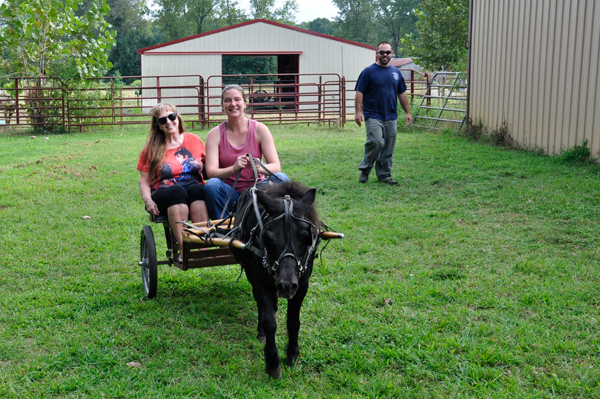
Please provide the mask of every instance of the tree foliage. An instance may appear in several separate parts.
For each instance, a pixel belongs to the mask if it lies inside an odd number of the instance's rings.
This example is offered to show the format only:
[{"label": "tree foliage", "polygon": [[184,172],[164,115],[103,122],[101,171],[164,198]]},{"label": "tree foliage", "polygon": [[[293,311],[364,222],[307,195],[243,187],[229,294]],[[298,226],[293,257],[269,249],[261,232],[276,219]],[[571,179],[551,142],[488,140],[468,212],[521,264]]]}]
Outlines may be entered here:
[{"label": "tree foliage", "polygon": [[219,22],[217,27],[229,26],[245,21],[247,17],[245,11],[240,8],[238,2],[235,0],[221,0],[218,11],[217,10]]},{"label": "tree foliage", "polygon": [[374,3],[360,0],[332,0],[339,10],[339,15],[335,18],[336,28],[335,36],[350,40],[367,44],[373,44],[377,39],[377,35],[375,21],[375,10]]},{"label": "tree foliage", "polygon": [[250,0],[250,12],[253,19],[264,19],[277,21],[283,23],[293,24],[295,20],[295,14],[297,13],[298,7],[296,0],[284,0],[283,5],[278,8],[275,5],[275,0]]},{"label": "tree foliage", "polygon": [[417,31],[415,10],[422,0],[375,0],[375,7],[377,18],[378,26],[385,27],[385,31],[379,30],[378,41],[388,40],[392,45],[392,48],[397,56],[405,55],[400,49],[400,40],[407,35],[414,35]]},{"label": "tree foliage", "polygon": [[304,22],[299,25],[300,27],[311,31],[320,33],[328,35],[334,35],[334,25],[332,21],[328,19],[324,18],[318,18],[308,22]]},{"label": "tree foliage", "polygon": [[152,29],[152,22],[146,17],[150,12],[146,4],[145,0],[107,0],[110,10],[109,14],[106,18],[116,32],[116,44],[112,49],[109,56],[109,60],[112,64],[112,68],[109,71],[109,76],[118,73],[123,76],[137,76],[141,74],[141,68],[137,51],[138,49],[150,46],[159,43],[160,37],[156,37]]},{"label": "tree foliage", "polygon": [[114,35],[110,30],[105,18],[109,10],[106,0],[97,0],[92,3],[89,11],[78,17],[75,13],[80,3],[78,0],[5,0],[0,6],[0,13],[4,26],[0,33],[0,48],[5,49],[5,55],[0,61],[0,68],[5,76],[37,76],[41,74],[66,78],[77,78],[101,75],[111,66],[107,59],[108,52],[115,42]]},{"label": "tree foliage", "polygon": [[203,33],[213,28],[210,22],[215,21],[216,12],[221,0],[155,0],[156,10],[153,14],[156,22],[167,41],[174,40],[192,35]]},{"label": "tree foliage", "polygon": [[404,50],[413,57],[418,59],[420,65],[431,70],[466,70],[466,64],[468,53],[465,44],[468,40],[469,0],[423,0],[416,13],[417,19],[418,36],[408,34],[402,41]]}]

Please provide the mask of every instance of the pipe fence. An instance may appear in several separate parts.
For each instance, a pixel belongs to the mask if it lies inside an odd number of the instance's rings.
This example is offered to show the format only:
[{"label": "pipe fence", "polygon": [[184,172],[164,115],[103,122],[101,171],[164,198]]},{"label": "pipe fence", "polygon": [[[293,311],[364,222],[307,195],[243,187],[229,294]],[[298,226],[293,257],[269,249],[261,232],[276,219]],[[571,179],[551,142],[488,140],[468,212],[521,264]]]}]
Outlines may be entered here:
[{"label": "pipe fence", "polygon": [[[27,127],[55,132],[90,129],[97,126],[104,126],[145,124],[149,122],[148,113],[154,105],[163,101],[175,104],[184,121],[192,126],[209,127],[227,119],[221,107],[221,91],[227,84],[239,84],[244,90],[248,100],[247,116],[262,122],[285,124],[313,123],[344,126],[348,115],[354,113],[354,81],[349,81],[335,73],[314,74],[211,75],[205,80],[201,75],[135,76],[91,78],[75,83],[63,81],[55,77],[17,78],[4,79],[2,83],[8,81],[0,92],[0,129],[10,127]],[[411,98],[425,95],[428,84],[428,75],[410,69],[411,79],[406,81]]]}]

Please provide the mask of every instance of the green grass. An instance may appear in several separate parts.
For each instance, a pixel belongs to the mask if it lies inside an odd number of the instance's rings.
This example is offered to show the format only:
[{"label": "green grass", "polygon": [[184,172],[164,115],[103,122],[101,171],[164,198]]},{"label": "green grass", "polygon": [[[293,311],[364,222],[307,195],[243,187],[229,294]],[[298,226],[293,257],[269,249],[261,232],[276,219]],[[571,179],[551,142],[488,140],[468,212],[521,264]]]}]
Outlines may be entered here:
[{"label": "green grass", "polygon": [[[552,397],[600,397],[599,286],[600,168],[592,163],[572,167],[543,156],[473,143],[455,136],[401,128],[396,149],[393,177],[401,183],[395,188],[371,180],[362,186],[357,179],[365,131],[351,123],[343,130],[301,126],[272,127],[285,172],[293,179],[318,188],[318,208],[322,219],[334,230],[346,233],[346,240],[332,241],[317,261],[301,317],[301,365],[284,371],[282,380],[272,381],[263,371],[262,347],[256,339],[256,308],[249,285],[236,265],[184,272],[160,265],[157,299],[145,300],[138,266],[140,229],[148,220],[138,193],[136,163],[147,133],[145,127],[128,127],[81,134],[38,136],[0,135],[0,397],[129,398],[213,397],[309,398]],[[278,344],[281,351],[285,350],[285,302],[280,302]],[[153,226],[160,259],[164,259],[165,242],[161,226]],[[142,367],[128,367],[128,362],[139,362]],[[196,132],[204,139],[207,131]]]}]

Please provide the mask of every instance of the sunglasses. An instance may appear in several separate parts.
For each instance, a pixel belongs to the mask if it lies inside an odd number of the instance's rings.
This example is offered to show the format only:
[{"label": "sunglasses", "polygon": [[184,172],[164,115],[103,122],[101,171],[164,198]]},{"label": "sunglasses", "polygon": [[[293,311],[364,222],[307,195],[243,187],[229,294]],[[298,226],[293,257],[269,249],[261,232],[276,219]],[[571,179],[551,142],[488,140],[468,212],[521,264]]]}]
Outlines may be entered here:
[{"label": "sunglasses", "polygon": [[175,121],[177,117],[177,112],[174,112],[168,115],[169,116],[159,118],[157,119],[159,124],[162,125],[166,124],[167,122],[167,118],[171,121]]},{"label": "sunglasses", "polygon": [[379,55],[389,55],[393,52],[392,51],[388,51],[390,50],[386,51],[381,50],[377,52],[379,53]]}]

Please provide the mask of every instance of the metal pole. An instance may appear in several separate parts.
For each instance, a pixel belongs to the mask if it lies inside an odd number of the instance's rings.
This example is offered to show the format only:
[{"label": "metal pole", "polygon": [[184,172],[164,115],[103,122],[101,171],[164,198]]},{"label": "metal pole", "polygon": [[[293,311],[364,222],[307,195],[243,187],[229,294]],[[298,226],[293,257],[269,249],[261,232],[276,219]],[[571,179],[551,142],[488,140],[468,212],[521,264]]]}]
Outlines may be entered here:
[{"label": "metal pole", "polygon": [[474,0],[470,0],[469,9],[469,23],[468,38],[468,42],[466,43],[468,51],[467,74],[467,98],[466,113],[465,117],[467,124],[467,129],[470,125],[470,84],[472,80],[471,77],[471,65],[472,53],[471,48],[472,34],[472,30],[474,10]]}]

